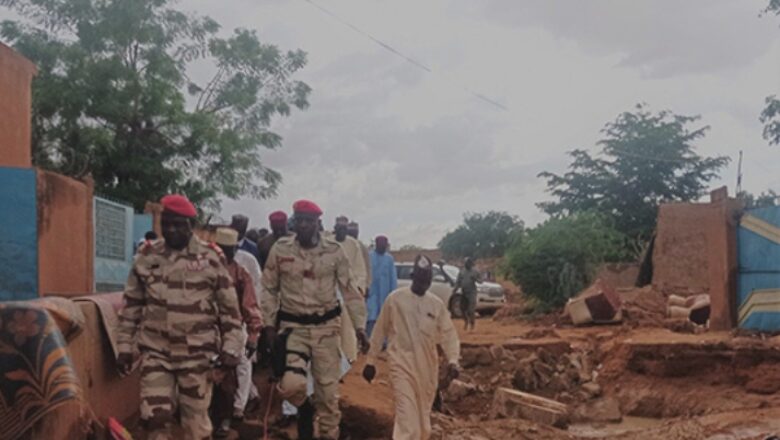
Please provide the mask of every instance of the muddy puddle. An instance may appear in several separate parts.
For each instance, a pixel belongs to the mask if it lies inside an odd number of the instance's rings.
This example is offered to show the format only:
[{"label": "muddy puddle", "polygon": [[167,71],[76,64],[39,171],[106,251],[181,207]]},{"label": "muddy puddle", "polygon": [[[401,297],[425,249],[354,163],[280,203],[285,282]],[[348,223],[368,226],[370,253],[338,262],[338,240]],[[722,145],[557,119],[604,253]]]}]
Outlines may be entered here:
[{"label": "muddy puddle", "polygon": [[568,432],[581,438],[604,438],[622,434],[646,430],[660,426],[664,423],[665,419],[625,416],[620,423],[581,423],[569,425]]}]

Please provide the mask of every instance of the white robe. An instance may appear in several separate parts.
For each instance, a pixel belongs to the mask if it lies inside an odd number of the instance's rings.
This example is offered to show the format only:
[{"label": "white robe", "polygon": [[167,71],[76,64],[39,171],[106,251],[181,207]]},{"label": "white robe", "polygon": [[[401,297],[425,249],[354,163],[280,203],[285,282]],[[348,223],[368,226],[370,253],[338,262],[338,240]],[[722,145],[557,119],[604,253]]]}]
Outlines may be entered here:
[{"label": "white robe", "polygon": [[389,295],[380,313],[371,338],[371,348],[366,363],[373,366],[385,339],[389,342],[387,350],[391,382],[394,394],[395,405],[394,440],[427,440],[431,434],[430,413],[438,386],[439,360],[436,345],[440,345],[448,362],[457,363],[460,353],[460,343],[446,307],[440,299],[430,292],[422,296],[415,295],[409,288],[405,287],[396,290]]}]

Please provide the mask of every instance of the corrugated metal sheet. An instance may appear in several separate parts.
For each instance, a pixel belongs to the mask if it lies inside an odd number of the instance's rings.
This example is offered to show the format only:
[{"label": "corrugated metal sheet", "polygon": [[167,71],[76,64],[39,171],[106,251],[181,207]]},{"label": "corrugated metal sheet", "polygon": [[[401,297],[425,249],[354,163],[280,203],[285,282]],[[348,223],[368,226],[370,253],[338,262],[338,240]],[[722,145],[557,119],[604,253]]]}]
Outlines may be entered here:
[{"label": "corrugated metal sheet", "polygon": [[739,327],[743,328],[767,331],[780,330],[780,207],[769,207],[747,211],[741,220],[737,233],[739,266],[739,273],[737,295]]}]

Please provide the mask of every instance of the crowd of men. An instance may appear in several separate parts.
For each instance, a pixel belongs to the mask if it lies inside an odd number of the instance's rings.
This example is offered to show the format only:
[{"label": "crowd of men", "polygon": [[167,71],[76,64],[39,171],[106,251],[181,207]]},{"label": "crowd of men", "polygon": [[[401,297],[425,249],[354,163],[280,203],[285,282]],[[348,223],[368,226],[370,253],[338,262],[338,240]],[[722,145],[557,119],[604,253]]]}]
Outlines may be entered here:
[{"label": "crowd of men", "polygon": [[339,381],[361,353],[368,355],[362,376],[370,383],[376,375],[376,358],[386,350],[395,403],[394,439],[427,439],[430,434],[430,412],[439,384],[439,345],[448,364],[445,379],[447,383],[458,375],[459,342],[445,305],[428,290],[432,280],[432,262],[422,255],[416,259],[410,287],[398,289],[387,237],[376,237],[373,251],[359,240],[359,225],[342,216],[337,218],[332,232],[325,232],[321,220],[323,212],[313,201],[296,201],[291,219],[281,210],[269,215],[269,230],[249,229],[249,218],[236,214],[229,227],[218,228],[212,242],[203,241],[193,233],[198,210],[182,195],[170,195],[162,198],[161,239],[150,236],[140,245],[125,290],[118,335],[118,366],[124,374],[140,363],[141,420],[150,440],[171,438],[176,413],[187,439],[227,437],[232,424],[243,419],[246,413],[259,407],[261,397],[252,380],[253,360],[270,367],[287,416],[296,416],[299,439],[340,439]]}]

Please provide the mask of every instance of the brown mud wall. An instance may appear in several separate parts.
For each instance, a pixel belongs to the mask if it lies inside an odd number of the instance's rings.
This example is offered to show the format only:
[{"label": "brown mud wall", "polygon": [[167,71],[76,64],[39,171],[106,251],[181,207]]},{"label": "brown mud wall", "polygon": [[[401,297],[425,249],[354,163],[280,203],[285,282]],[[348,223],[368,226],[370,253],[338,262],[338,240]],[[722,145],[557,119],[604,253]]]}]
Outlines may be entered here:
[{"label": "brown mud wall", "polygon": [[609,263],[601,266],[596,273],[595,279],[600,279],[608,285],[617,288],[622,288],[635,287],[639,273],[639,263]]},{"label": "brown mud wall", "polygon": [[391,247],[390,252],[396,262],[414,262],[415,258],[419,255],[423,255],[427,257],[435,263],[442,260],[442,252],[437,249],[406,250],[403,251],[399,250],[393,250]]},{"label": "brown mud wall", "polygon": [[38,229],[39,289],[40,295],[79,296],[93,292],[94,275],[93,188],[91,182],[83,183],[55,173],[38,170]]},{"label": "brown mud wall", "polygon": [[0,166],[19,167],[31,167],[31,81],[36,72],[34,64],[4,44],[0,43]]},{"label": "brown mud wall", "polygon": [[707,233],[705,226],[710,222],[710,217],[714,214],[707,204],[662,204],[659,209],[656,239],[653,256],[653,284],[655,288],[666,293],[689,295],[710,292]]},{"label": "brown mud wall", "polygon": [[84,397],[100,423],[105,424],[109,416],[114,417],[121,421],[127,420],[137,412],[140,404],[139,383],[138,371],[122,379],[117,372],[113,351],[101,323],[101,318],[96,305],[92,302],[80,301],[79,305],[86,318],[84,331],[71,341],[68,345],[68,350],[82,386]]},{"label": "brown mud wall", "polygon": [[655,244],[653,255],[653,287],[665,294],[674,294],[686,296],[709,292],[711,299],[711,329],[727,330],[733,327],[735,316],[735,295],[737,268],[736,227],[741,206],[736,199],[722,199],[712,203],[703,204],[677,203],[660,205]]}]

